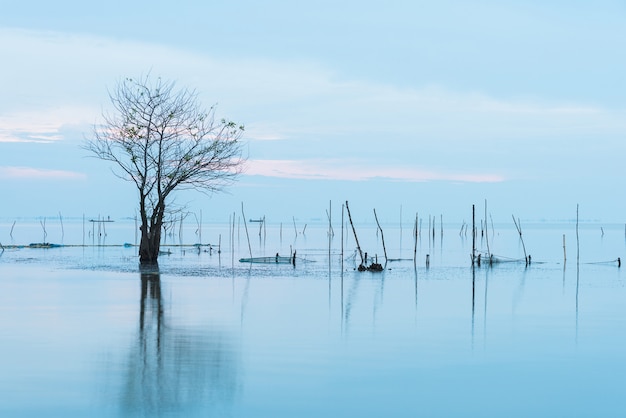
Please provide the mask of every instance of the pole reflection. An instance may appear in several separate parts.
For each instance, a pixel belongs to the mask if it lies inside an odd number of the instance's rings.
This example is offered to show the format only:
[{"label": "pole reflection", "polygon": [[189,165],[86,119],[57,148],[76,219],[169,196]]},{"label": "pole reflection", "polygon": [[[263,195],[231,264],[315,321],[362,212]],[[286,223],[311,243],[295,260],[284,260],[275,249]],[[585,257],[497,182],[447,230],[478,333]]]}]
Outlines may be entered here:
[{"label": "pole reflection", "polygon": [[135,416],[154,416],[200,412],[212,412],[219,411],[226,413],[233,406],[239,385],[239,366],[234,343],[227,333],[219,330],[194,327],[177,324],[167,316],[162,294],[160,272],[156,270],[140,271],[141,293],[138,331],[136,344],[132,345],[121,381],[120,405],[123,412]]}]

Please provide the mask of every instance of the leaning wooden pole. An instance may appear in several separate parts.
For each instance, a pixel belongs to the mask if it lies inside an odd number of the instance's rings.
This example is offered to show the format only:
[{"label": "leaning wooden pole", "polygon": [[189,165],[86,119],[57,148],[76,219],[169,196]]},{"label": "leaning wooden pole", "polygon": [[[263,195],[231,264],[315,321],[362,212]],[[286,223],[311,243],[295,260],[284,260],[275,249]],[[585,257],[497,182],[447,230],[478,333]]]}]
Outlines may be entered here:
[{"label": "leaning wooden pole", "polygon": [[525,261],[527,265],[529,264],[529,260],[527,255],[524,243],[522,236],[522,233],[520,225],[519,225],[514,216],[513,214],[512,217],[517,230],[519,234],[525,256]]},{"label": "leaning wooden pole", "polygon": [[244,212],[244,205],[242,201],[241,208],[242,212],[242,216],[244,220],[245,231],[246,233],[249,250],[250,256],[250,258],[252,258],[252,254],[250,240],[247,225],[246,219],[247,219]]},{"label": "leaning wooden pole", "polygon": [[388,259],[385,245],[383,231],[381,227],[377,217],[376,211],[374,208],[374,213],[376,222],[381,234],[381,238],[384,252],[385,259],[385,263],[387,263]]},{"label": "leaning wooden pole", "polygon": [[363,253],[360,247],[356,233],[356,231],[352,221],[351,215],[348,204],[348,201],[346,201],[346,208],[348,215],[349,221],[351,225],[355,239],[356,244],[361,260],[361,265],[363,265],[365,261],[364,260]]}]

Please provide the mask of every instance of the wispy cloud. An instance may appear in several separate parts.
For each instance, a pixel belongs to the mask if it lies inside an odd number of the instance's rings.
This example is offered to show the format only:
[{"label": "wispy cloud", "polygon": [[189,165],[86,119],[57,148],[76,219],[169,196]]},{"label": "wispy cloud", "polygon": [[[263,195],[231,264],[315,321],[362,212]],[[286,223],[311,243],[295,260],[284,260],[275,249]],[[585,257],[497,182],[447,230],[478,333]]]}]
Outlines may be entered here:
[{"label": "wispy cloud", "polygon": [[87,128],[89,127],[89,119],[93,120],[94,110],[89,108],[89,106],[77,106],[60,103],[54,106],[48,107],[36,106],[32,109],[28,110],[9,112],[4,113],[0,118],[0,143],[10,143],[24,142],[47,143],[63,140],[64,138],[62,131],[69,126],[76,126],[81,125]]},{"label": "wispy cloud", "polygon": [[[544,176],[547,165],[533,162],[539,156],[567,161],[605,149],[616,155],[626,147],[621,139],[626,135],[626,110],[566,101],[553,97],[497,97],[487,91],[454,90],[446,86],[430,85],[428,79],[412,85],[395,85],[392,80],[352,79],[318,63],[304,60],[264,59],[241,56],[217,57],[206,52],[148,43],[75,34],[0,29],[0,55],[16,65],[0,68],[1,78],[33,80],[26,85],[8,85],[0,104],[0,142],[51,142],[63,139],[66,126],[85,126],[86,132],[108,105],[107,90],[122,76],[136,76],[151,70],[152,74],[178,80],[179,85],[198,89],[201,99],[207,106],[217,102],[218,116],[226,115],[246,126],[246,140],[254,143],[256,157],[274,159],[252,161],[248,172],[279,177],[306,178],[331,178],[361,180],[376,178],[410,181],[442,180],[483,182],[500,181],[528,171],[529,164],[534,163],[539,176]],[[327,156],[357,156],[361,162],[347,165],[345,161],[331,161]],[[160,57],[154,68],[146,68],[146,57]],[[438,163],[437,170],[417,169],[432,161]],[[37,76],[35,69],[47,68],[47,77]],[[580,170],[564,168],[558,168],[567,176]]]},{"label": "wispy cloud", "polygon": [[385,179],[395,181],[420,182],[431,181],[448,181],[457,182],[488,183],[501,182],[506,179],[498,174],[423,170],[418,168],[406,167],[390,167],[383,164],[373,164],[367,161],[363,161],[332,159],[312,159],[310,160],[252,160],[248,162],[246,174],[270,177],[301,179],[364,181],[375,179]]},{"label": "wispy cloud", "polygon": [[84,180],[88,177],[85,174],[77,172],[62,170],[46,169],[30,167],[0,166],[0,179],[13,180],[21,179],[22,180]]}]

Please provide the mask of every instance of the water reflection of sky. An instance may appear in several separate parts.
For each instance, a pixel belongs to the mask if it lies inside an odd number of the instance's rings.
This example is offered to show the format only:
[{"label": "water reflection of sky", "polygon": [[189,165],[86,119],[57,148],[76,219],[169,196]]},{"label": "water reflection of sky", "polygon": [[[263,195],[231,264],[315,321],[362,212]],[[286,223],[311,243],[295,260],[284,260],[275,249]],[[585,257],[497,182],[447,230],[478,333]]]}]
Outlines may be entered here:
[{"label": "water reflection of sky", "polygon": [[[563,268],[562,253],[541,250],[562,239],[562,231],[529,231],[526,244],[540,261],[526,268],[522,262],[470,269],[466,241],[450,233],[440,247],[422,244],[419,254],[432,253],[431,267],[408,260],[392,262],[384,273],[357,273],[347,260],[342,271],[335,246],[331,264],[312,228],[306,242],[311,246],[297,248],[309,260],[296,265],[241,265],[228,253],[177,251],[161,259],[160,274],[140,274],[132,248],[9,249],[0,256],[0,370],[0,412],[9,416],[273,416],[624,416],[621,390],[626,372],[626,306],[623,302],[626,293],[620,269],[613,263],[568,262]],[[490,243],[516,258],[517,242],[502,234]],[[615,255],[624,250],[624,238],[609,234],[600,243]],[[585,252],[585,260],[602,260],[596,248]],[[586,249],[595,237],[588,231]],[[377,242],[364,236],[363,245]]]}]

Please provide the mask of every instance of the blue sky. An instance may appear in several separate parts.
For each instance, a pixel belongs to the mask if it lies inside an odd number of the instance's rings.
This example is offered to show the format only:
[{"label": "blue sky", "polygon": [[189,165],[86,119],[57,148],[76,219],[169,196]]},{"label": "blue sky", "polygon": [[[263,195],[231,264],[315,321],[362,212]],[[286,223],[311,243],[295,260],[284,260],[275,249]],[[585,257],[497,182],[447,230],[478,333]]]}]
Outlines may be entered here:
[{"label": "blue sky", "polygon": [[49,216],[61,212],[66,216],[132,216],[137,205],[134,189],[111,174],[108,164],[87,157],[80,144],[109,105],[107,92],[120,78],[150,73],[174,80],[182,87],[196,88],[204,105],[218,104],[218,114],[246,125],[247,172],[227,193],[210,196],[183,193],[177,201],[206,216],[224,220],[244,202],[251,217],[264,214],[281,220],[323,218],[330,199],[336,207],[350,199],[352,209],[369,214],[374,207],[382,218],[397,218],[400,206],[409,220],[414,212],[442,215],[453,223],[470,217],[472,204],[487,201],[495,219],[509,220],[511,213],[527,219],[572,219],[579,203],[586,218],[615,222],[626,222],[626,199],[622,197],[626,143],[626,4],[622,1],[473,1],[440,1],[334,2],[240,1],[218,2],[111,1],[96,5],[75,1],[26,1],[4,6],[0,19],[0,80],[0,192],[5,198],[0,218]]}]

